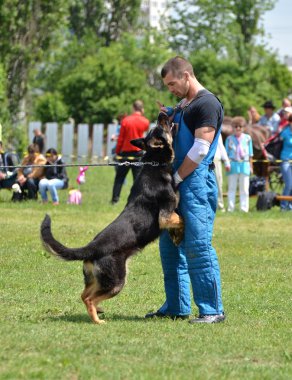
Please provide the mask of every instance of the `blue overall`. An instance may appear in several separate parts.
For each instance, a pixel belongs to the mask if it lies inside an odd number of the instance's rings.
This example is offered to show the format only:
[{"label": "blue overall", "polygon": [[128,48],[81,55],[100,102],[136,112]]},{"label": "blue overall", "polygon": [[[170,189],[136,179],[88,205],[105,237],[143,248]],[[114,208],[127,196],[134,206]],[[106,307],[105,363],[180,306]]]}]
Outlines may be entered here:
[{"label": "blue overall", "polygon": [[[190,283],[192,287],[194,300],[201,315],[223,314],[223,308],[221,296],[221,288],[220,271],[216,252],[212,245],[213,226],[217,203],[217,188],[214,170],[210,167],[216,151],[220,130],[217,130],[207,155],[200,164],[179,186],[180,197],[179,212],[184,219],[185,227],[185,236],[178,248],[174,245],[166,229],[161,233],[159,244],[164,278],[166,301],[158,311],[164,314],[173,315],[191,315]],[[179,123],[178,131],[174,141],[175,157],[174,170],[180,166],[194,142],[194,137],[184,121],[180,111],[175,116],[174,122]]]}]

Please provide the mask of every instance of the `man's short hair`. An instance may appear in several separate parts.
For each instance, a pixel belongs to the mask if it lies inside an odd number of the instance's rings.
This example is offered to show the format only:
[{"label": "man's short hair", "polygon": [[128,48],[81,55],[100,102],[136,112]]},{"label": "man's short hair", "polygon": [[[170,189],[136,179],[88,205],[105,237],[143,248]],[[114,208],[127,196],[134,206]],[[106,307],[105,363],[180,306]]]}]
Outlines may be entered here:
[{"label": "man's short hair", "polygon": [[188,72],[190,75],[194,77],[194,73],[193,68],[190,62],[179,56],[176,56],[176,57],[169,59],[164,65],[161,71],[161,78],[165,78],[168,73],[171,72],[175,77],[180,79],[183,75],[184,72]]},{"label": "man's short hair", "polygon": [[144,105],[142,101],[141,100],[137,100],[133,103],[133,107],[135,111],[142,112],[144,108]]}]

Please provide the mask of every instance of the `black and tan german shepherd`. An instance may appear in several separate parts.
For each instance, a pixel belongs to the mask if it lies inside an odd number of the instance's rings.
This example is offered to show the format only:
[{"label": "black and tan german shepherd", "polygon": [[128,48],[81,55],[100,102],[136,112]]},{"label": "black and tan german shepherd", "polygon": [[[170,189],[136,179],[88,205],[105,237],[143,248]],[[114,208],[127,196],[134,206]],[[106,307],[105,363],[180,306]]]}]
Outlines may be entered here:
[{"label": "black and tan german shepherd", "polygon": [[47,214],[41,225],[41,239],[46,250],[55,255],[65,260],[82,260],[85,286],[81,297],[93,322],[99,324],[105,321],[98,318],[98,313],[102,312],[99,306],[100,302],[113,297],[121,291],[125,283],[126,277],[126,262],[134,254],[158,237],[162,229],[172,229],[175,233],[177,240],[183,237],[183,221],[174,210],[177,206],[177,199],[172,174],[172,162],[174,157],[170,124],[166,115],[160,113],[156,126],[143,138],[130,141],[133,145],[143,149],[145,153],[141,161],[143,163],[156,162],[157,166],[145,164],[140,174],[133,185],[126,205],[121,214],[86,246],[79,248],[67,248],[54,238],[51,231],[51,220]]}]

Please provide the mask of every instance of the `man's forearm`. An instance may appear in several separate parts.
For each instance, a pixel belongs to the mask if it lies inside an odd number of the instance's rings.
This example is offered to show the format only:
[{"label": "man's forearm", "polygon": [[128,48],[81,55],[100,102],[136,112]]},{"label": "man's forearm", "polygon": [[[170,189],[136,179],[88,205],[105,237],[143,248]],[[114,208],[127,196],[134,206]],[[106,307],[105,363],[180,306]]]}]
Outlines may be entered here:
[{"label": "man's forearm", "polygon": [[187,156],[186,156],[183,162],[179,168],[178,171],[178,173],[183,180],[195,170],[198,166],[198,164],[194,162]]}]

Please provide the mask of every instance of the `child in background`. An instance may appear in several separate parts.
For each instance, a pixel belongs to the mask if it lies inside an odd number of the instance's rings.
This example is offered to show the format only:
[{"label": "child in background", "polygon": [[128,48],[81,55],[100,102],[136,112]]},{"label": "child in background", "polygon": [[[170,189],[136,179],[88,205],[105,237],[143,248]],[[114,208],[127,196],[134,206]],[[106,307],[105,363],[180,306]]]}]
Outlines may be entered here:
[{"label": "child in background", "polygon": [[234,117],[232,121],[233,134],[227,137],[225,144],[226,151],[231,163],[230,170],[227,174],[228,178],[228,211],[233,212],[235,208],[235,200],[238,182],[239,183],[240,203],[240,210],[244,212],[249,212],[249,191],[250,175],[253,171],[253,165],[252,161],[253,153],[252,140],[250,135],[243,133],[243,130],[246,126],[246,120],[242,117]]}]

